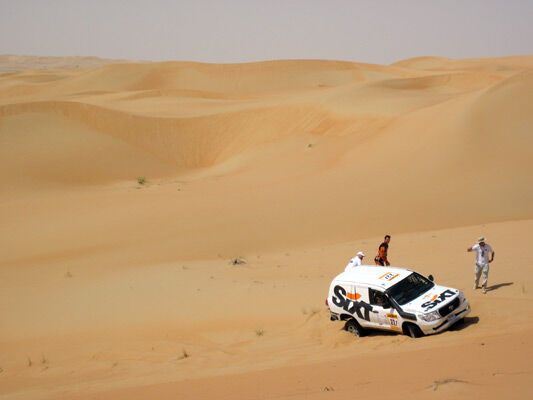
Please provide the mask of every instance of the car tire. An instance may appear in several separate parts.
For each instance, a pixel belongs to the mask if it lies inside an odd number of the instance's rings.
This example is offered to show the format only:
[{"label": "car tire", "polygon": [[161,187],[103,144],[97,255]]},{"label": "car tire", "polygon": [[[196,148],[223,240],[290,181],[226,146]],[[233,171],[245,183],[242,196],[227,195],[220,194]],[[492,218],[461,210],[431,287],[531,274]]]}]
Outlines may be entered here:
[{"label": "car tire", "polygon": [[412,338],[419,338],[425,335],[423,333],[421,330],[417,325],[413,324],[407,324],[405,328],[406,334]]},{"label": "car tire", "polygon": [[365,331],[355,319],[349,319],[345,324],[344,329],[348,332],[353,334],[358,337],[362,337],[365,336],[366,332]]}]

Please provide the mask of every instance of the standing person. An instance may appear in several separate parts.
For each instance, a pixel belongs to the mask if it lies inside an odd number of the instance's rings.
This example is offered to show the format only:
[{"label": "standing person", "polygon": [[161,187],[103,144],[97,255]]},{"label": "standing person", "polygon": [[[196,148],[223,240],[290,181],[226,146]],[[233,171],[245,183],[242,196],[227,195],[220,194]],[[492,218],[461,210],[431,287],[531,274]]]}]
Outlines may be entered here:
[{"label": "standing person", "polygon": [[365,254],[361,251],[359,251],[356,255],[356,256],[351,259],[347,265],[345,269],[345,273],[346,272],[350,270],[355,267],[362,265],[362,261],[365,256]]},{"label": "standing person", "polygon": [[384,242],[380,244],[379,248],[378,249],[378,253],[374,259],[376,265],[385,266],[389,266],[390,264],[387,257],[388,257],[388,250],[389,244],[391,237],[390,235],[386,235],[384,238]]},{"label": "standing person", "polygon": [[[467,252],[476,251],[475,278],[474,289],[478,289],[479,279],[482,278],[481,282],[484,295],[487,291],[487,287],[489,270],[489,265],[494,259],[495,253],[490,245],[486,243],[484,237],[480,237],[475,245],[472,246],[467,249]],[[490,253],[490,259],[488,258]]]}]

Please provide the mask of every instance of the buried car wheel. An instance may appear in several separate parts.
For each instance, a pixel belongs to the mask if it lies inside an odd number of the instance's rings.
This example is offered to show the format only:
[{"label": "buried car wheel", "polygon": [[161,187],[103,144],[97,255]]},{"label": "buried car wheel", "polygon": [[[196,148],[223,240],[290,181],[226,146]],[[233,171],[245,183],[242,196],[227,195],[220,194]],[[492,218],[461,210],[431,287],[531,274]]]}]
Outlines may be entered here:
[{"label": "buried car wheel", "polygon": [[406,324],[404,328],[405,333],[412,338],[419,338],[425,335],[423,333],[421,330],[417,325],[413,324]]},{"label": "buried car wheel", "polygon": [[345,330],[359,337],[361,337],[365,336],[365,331],[359,324],[355,319],[350,319],[345,323],[344,330]]}]

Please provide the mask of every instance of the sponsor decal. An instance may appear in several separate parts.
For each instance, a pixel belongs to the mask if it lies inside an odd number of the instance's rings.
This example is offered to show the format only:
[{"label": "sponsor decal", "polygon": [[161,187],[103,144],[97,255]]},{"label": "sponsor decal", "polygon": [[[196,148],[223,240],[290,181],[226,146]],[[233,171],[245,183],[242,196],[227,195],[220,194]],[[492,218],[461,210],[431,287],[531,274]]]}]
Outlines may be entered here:
[{"label": "sponsor decal", "polygon": [[358,317],[367,321],[370,321],[370,312],[374,308],[366,302],[353,300],[348,295],[353,295],[356,299],[360,299],[361,295],[357,293],[351,294],[353,293],[347,294],[346,290],[341,286],[336,285],[333,291],[332,301],[336,306],[340,307],[350,314]]},{"label": "sponsor decal", "polygon": [[390,325],[391,329],[392,329],[396,330],[401,328],[398,326],[398,322],[397,319],[389,318]]},{"label": "sponsor decal", "polygon": [[397,277],[399,276],[399,274],[395,274],[388,272],[390,273],[385,273],[385,274],[379,277],[379,279],[390,281],[391,281]]},{"label": "sponsor decal", "polygon": [[387,313],[386,315],[386,319],[387,317],[391,329],[396,330],[400,329],[398,326],[398,317],[396,314],[392,313]]},{"label": "sponsor decal", "polygon": [[424,310],[424,311],[428,311],[432,309],[444,301],[448,298],[455,296],[455,292],[449,289],[447,289],[447,290],[438,295],[434,295],[429,301],[425,302],[420,306],[425,309]]}]

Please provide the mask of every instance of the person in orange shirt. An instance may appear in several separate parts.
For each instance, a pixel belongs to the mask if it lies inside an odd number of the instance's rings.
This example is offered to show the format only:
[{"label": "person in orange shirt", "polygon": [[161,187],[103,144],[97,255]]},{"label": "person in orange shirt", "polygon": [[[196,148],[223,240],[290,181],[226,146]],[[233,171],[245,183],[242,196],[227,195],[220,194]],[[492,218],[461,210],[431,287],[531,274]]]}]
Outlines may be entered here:
[{"label": "person in orange shirt", "polygon": [[389,244],[391,237],[390,235],[386,235],[384,238],[384,242],[380,244],[379,248],[378,249],[378,253],[374,259],[376,265],[385,266],[389,266],[390,262],[388,260],[388,250]]}]

